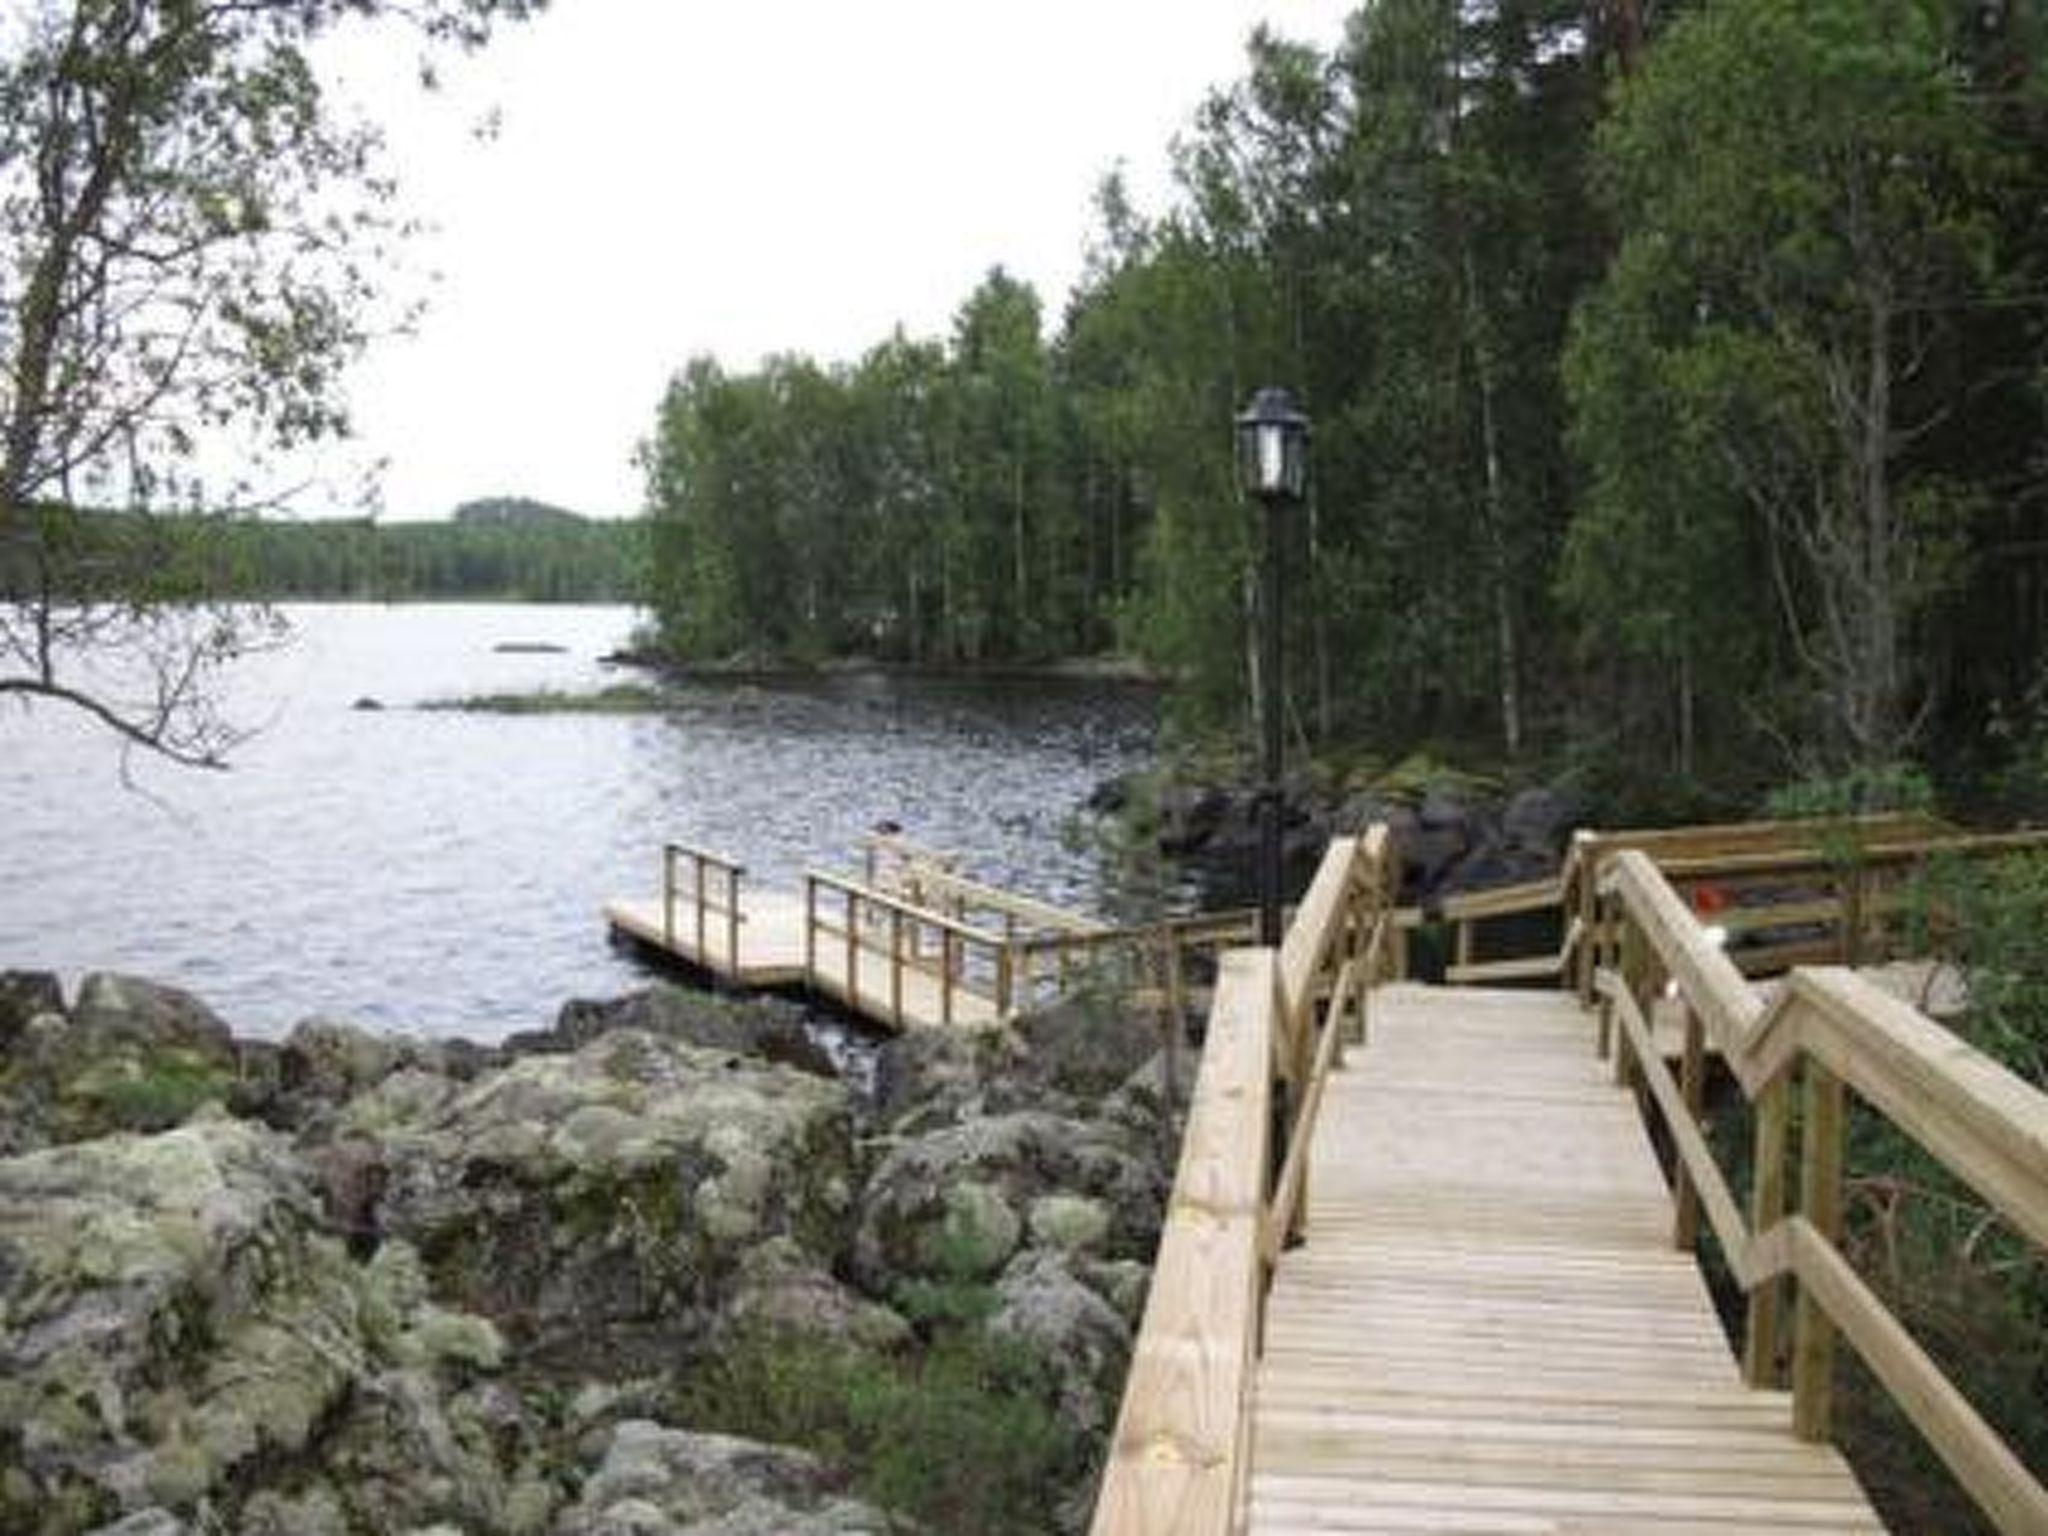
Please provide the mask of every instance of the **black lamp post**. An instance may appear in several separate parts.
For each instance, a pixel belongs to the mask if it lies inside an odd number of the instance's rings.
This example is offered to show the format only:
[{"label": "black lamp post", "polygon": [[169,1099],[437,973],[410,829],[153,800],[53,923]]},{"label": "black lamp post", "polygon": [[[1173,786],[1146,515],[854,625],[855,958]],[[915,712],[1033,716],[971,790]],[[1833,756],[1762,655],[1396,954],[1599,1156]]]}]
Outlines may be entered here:
[{"label": "black lamp post", "polygon": [[1262,761],[1260,859],[1260,944],[1278,946],[1281,936],[1282,704],[1281,671],[1281,569],[1283,513],[1302,502],[1306,485],[1309,421],[1284,388],[1260,388],[1236,421],[1238,469],[1242,488],[1263,505],[1265,526],[1259,603]]}]

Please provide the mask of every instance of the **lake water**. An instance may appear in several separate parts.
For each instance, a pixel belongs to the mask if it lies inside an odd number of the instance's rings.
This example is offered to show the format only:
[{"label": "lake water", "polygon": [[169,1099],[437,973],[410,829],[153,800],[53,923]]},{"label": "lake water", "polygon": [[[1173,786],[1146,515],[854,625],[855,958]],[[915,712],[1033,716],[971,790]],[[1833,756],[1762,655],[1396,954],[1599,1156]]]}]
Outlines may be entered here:
[{"label": "lake water", "polygon": [[[793,885],[803,867],[846,867],[859,836],[886,817],[921,842],[963,852],[975,874],[1088,910],[1103,900],[1097,856],[1067,835],[1086,795],[1103,778],[1140,766],[1152,751],[1153,703],[1146,693],[1108,684],[995,684],[850,677],[799,687],[682,685],[669,713],[504,715],[416,709],[420,703],[492,692],[586,691],[633,677],[598,662],[633,630],[636,613],[619,607],[321,605],[290,608],[296,643],[239,665],[231,687],[239,718],[263,723],[226,774],[183,770],[119,750],[109,735],[56,708],[0,712],[0,967],[128,971],[194,989],[243,1033],[274,1034],[315,1013],[424,1034],[490,1039],[550,1022],[564,998],[608,995],[645,983],[646,971],[607,944],[599,908],[607,897],[656,893],[662,842],[681,839],[741,860],[754,878]],[[500,653],[504,642],[561,645],[562,653]]]}]

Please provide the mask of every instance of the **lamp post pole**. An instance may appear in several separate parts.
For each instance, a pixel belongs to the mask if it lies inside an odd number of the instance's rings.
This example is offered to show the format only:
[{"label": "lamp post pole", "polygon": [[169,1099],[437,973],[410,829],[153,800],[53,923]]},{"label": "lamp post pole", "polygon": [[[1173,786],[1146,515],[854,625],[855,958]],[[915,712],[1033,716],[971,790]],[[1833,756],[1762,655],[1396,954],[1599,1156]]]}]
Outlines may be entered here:
[{"label": "lamp post pole", "polygon": [[1257,618],[1261,763],[1258,889],[1260,945],[1277,946],[1281,939],[1283,714],[1282,655],[1282,569],[1284,512],[1302,501],[1306,484],[1309,422],[1284,389],[1270,387],[1259,389],[1235,423],[1239,471],[1244,490],[1261,504],[1264,522]]},{"label": "lamp post pole", "polygon": [[1262,747],[1260,806],[1259,944],[1276,947],[1281,941],[1281,912],[1283,727],[1281,610],[1282,504],[1279,494],[1262,494],[1264,529],[1260,609],[1260,691]]}]

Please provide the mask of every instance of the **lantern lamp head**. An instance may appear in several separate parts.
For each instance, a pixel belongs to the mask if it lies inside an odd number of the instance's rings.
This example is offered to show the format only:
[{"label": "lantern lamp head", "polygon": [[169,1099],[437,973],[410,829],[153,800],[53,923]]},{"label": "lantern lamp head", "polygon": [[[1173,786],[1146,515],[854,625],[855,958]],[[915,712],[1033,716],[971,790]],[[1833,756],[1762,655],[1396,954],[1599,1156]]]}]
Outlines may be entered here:
[{"label": "lantern lamp head", "polygon": [[1287,389],[1268,386],[1258,390],[1245,410],[1236,417],[1237,451],[1240,480],[1245,493],[1259,498],[1298,502],[1305,496],[1310,419],[1298,409]]}]

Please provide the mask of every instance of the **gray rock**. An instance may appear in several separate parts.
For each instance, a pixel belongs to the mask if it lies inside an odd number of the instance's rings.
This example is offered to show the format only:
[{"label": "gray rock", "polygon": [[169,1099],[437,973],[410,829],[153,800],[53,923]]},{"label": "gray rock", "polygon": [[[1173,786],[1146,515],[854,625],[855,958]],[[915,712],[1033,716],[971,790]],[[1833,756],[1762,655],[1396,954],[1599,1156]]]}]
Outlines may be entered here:
[{"label": "gray rock", "polygon": [[1561,857],[1573,829],[1584,821],[1589,811],[1583,799],[1570,791],[1540,786],[1521,790],[1509,799],[1500,819],[1504,841],[1510,849],[1544,855],[1554,860]]},{"label": "gray rock", "polygon": [[647,1420],[629,1420],[616,1425],[600,1465],[554,1527],[555,1536],[882,1536],[899,1529],[885,1513],[840,1494],[839,1480],[816,1459],[801,1452],[718,1435],[685,1433]]},{"label": "gray rock", "polygon": [[161,1507],[137,1512],[96,1529],[89,1536],[187,1536],[189,1525]]},{"label": "gray rock", "polygon": [[854,1250],[854,1276],[871,1293],[887,1295],[905,1279],[956,1280],[1001,1264],[1021,1233],[1021,1215],[1040,1197],[1062,1192],[1098,1201],[1109,1215],[1104,1243],[1107,1256],[1151,1256],[1168,1181],[1158,1162],[1111,1126],[1035,1112],[1018,1112],[961,1123],[902,1143],[890,1151],[867,1184]]},{"label": "gray rock", "polygon": [[830,1057],[806,1033],[802,1008],[774,998],[735,999],[663,985],[637,993],[604,1001],[579,999],[564,1003],[552,1032],[515,1036],[507,1045],[515,1051],[573,1051],[615,1030],[637,1030],[713,1050],[744,1053],[828,1078],[838,1075]]},{"label": "gray rock", "polygon": [[[355,1530],[402,1531],[446,1523],[464,1531],[539,1531],[562,1497],[539,1473],[542,1447],[516,1396],[490,1386],[446,1395],[432,1373],[417,1368],[384,1371],[360,1381],[341,1420],[322,1442],[319,1460]],[[538,1485],[544,1492],[537,1502],[521,1485]]]},{"label": "gray rock", "polygon": [[888,1351],[910,1342],[910,1325],[895,1311],[866,1299],[836,1279],[789,1237],[776,1237],[752,1249],[741,1260],[718,1325],[724,1335],[766,1332],[802,1336],[836,1344],[850,1343],[866,1349]]},{"label": "gray rock", "polygon": [[1063,1426],[1078,1442],[1098,1441],[1108,1434],[1118,1407],[1132,1344],[1132,1331],[1120,1313],[1070,1271],[1063,1256],[1044,1250],[1022,1253],[1004,1273],[997,1287],[999,1306],[987,1325],[992,1334],[1024,1342],[1053,1372],[1057,1382],[1059,1411]]},{"label": "gray rock", "polygon": [[0,1442],[10,1453],[0,1484],[0,1529],[63,1536],[126,1511],[164,1510],[183,1520],[329,1440],[338,1416],[371,1402],[370,1384],[409,1370],[429,1397],[497,1367],[504,1348],[489,1322],[437,1308],[396,1243],[366,1271],[320,1230],[315,1197],[285,1138],[254,1125],[213,1116],[156,1136],[118,1135],[0,1160]]},{"label": "gray rock", "polygon": [[373,1219],[379,1231],[410,1239],[425,1258],[443,1298],[496,1319],[525,1340],[576,1349],[600,1343],[609,1326],[646,1325],[683,1340],[706,1327],[730,1295],[744,1255],[771,1238],[786,1235],[828,1268],[847,1242],[856,1172],[848,1095],[836,1082],[639,1031],[608,1032],[570,1055],[527,1055],[465,1087],[432,1086],[403,1071],[349,1105],[337,1130],[376,1142],[384,1176]]},{"label": "gray rock", "polygon": [[22,1447],[13,1475],[0,1483],[0,1528],[12,1528],[38,1505],[68,1499],[79,1507],[186,1509],[240,1464],[297,1453],[345,1390],[361,1356],[346,1261],[332,1245],[309,1237],[312,1203],[281,1143],[266,1131],[216,1119],[153,1137],[119,1136],[0,1161],[0,1441]]},{"label": "gray rock", "polygon": [[1075,993],[1050,1008],[1021,1016],[1012,1027],[1026,1050],[1020,1073],[1055,1091],[1086,1099],[1096,1099],[1115,1090],[1160,1048],[1157,1020],[1117,998]]},{"label": "gray rock", "polygon": [[343,1021],[316,1017],[296,1023],[279,1050],[280,1090],[311,1100],[338,1103],[373,1087],[402,1066],[423,1066],[419,1044],[403,1037],[375,1033]]},{"label": "gray rock", "polygon": [[228,1026],[205,1002],[182,989],[130,976],[108,973],[91,973],[83,981],[71,1016],[75,1028],[98,1039],[114,1038],[185,1049],[231,1070],[235,1061],[234,1041]]},{"label": "gray rock", "polygon": [[0,1051],[9,1047],[32,1019],[43,1014],[63,1015],[64,1005],[61,984],[52,972],[9,970],[0,972]]}]

